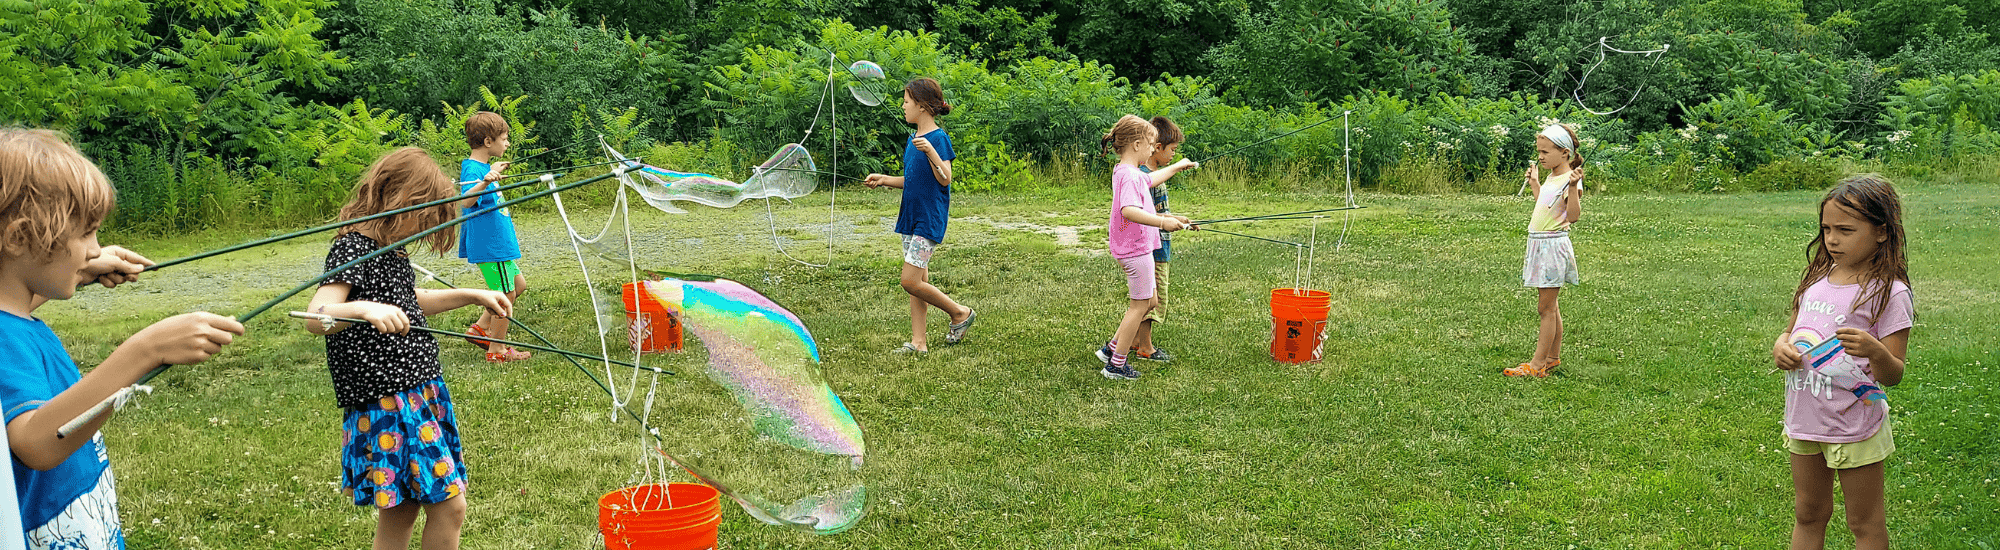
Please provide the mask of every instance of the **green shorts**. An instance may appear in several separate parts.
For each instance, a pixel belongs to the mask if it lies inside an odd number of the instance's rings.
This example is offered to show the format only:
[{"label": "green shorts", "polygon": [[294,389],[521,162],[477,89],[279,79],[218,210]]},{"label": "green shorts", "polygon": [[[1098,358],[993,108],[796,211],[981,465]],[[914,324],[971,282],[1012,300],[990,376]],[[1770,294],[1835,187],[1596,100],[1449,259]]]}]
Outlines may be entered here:
[{"label": "green shorts", "polygon": [[1806,455],[1822,454],[1828,468],[1837,470],[1855,468],[1884,461],[1894,452],[1895,448],[1890,420],[1885,416],[1882,425],[1875,434],[1863,441],[1848,443],[1831,443],[1797,440],[1788,437],[1784,438],[1785,448],[1793,454]]},{"label": "green shorts", "polygon": [[505,293],[510,293],[516,290],[516,281],[522,274],[514,260],[501,262],[479,263],[478,265],[483,276],[488,289]]}]

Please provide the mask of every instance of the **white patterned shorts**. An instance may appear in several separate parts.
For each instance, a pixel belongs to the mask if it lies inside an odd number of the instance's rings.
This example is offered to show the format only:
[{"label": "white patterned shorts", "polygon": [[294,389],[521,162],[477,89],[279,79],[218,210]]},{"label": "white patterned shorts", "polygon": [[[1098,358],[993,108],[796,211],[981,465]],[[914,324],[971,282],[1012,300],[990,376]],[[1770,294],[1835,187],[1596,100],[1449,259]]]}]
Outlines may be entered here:
[{"label": "white patterned shorts", "polygon": [[1548,232],[1530,232],[1526,247],[1522,277],[1524,286],[1535,288],[1556,288],[1580,283],[1580,272],[1575,259],[1571,241],[1565,231]]},{"label": "white patterned shorts", "polygon": [[935,243],[924,237],[913,235],[900,235],[902,238],[904,262],[921,269],[927,269],[936,247]]}]

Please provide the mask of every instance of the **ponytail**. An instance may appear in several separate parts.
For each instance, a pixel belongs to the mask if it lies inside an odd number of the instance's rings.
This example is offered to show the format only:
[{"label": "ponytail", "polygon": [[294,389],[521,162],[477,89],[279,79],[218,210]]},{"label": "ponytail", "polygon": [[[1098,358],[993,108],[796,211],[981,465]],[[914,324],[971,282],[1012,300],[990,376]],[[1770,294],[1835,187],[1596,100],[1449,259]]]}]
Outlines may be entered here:
[{"label": "ponytail", "polygon": [[1570,167],[1572,170],[1579,169],[1583,166],[1584,160],[1580,153],[1581,142],[1577,134],[1573,124],[1558,124],[1570,136],[1572,144],[1576,144],[1576,148],[1570,151]]},{"label": "ponytail", "polygon": [[1141,140],[1153,138],[1154,127],[1144,119],[1128,114],[1119,119],[1110,133],[1104,135],[1099,142],[1104,152],[1114,154],[1121,154],[1126,147]]},{"label": "ponytail", "polygon": [[937,80],[925,77],[912,80],[906,84],[904,90],[906,95],[910,100],[932,116],[937,117],[949,114],[953,108],[949,103],[944,100],[942,88]]}]

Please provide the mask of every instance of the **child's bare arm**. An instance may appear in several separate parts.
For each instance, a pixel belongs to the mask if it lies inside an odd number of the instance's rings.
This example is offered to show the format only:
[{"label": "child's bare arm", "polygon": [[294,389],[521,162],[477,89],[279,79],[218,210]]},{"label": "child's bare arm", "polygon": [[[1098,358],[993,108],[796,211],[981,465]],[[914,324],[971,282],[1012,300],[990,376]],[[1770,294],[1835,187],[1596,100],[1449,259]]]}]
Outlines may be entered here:
[{"label": "child's bare arm", "polygon": [[1566,191],[1566,198],[1567,202],[1566,223],[1575,223],[1580,219],[1581,213],[1580,201],[1582,192],[1582,180],[1583,174],[1582,169],[1578,168],[1574,171],[1572,183]]},{"label": "child's bare arm", "polygon": [[868,187],[872,188],[877,187],[890,187],[900,189],[904,187],[904,178],[901,176],[890,176],[882,174],[871,174],[864,179],[863,184]]},{"label": "child's bare arm", "polygon": [[928,139],[921,137],[915,137],[911,142],[914,147],[927,155],[933,176],[937,179],[940,186],[948,187],[952,180],[951,161],[942,159]]},{"label": "child's bare arm", "polygon": [[[406,333],[411,322],[400,307],[369,301],[347,301],[352,287],[349,283],[328,283],[321,285],[308,306],[308,311],[330,316],[365,320],[377,331],[385,333]],[[323,336],[333,334],[349,328],[349,323],[337,322],[330,326],[322,324],[318,319],[308,319],[305,325],[306,329],[313,334]]]},{"label": "child's bare arm", "polygon": [[496,291],[477,289],[418,289],[417,300],[425,315],[429,316],[453,310],[470,305],[477,305],[497,315],[505,317],[511,316],[511,303],[505,294]]},{"label": "child's bare arm", "polygon": [[1198,168],[1200,164],[1188,159],[1182,159],[1182,160],[1159,170],[1154,171],[1148,174],[1151,181],[1149,187],[1157,187],[1165,183],[1169,179],[1182,171],[1189,169]]},{"label": "child's bare arm", "polygon": [[1802,366],[1802,353],[1789,342],[1791,335],[1791,328],[1796,325],[1797,314],[1794,310],[1791,320],[1787,323],[1784,331],[1780,333],[1774,342],[1772,350],[1775,368],[1782,370],[1796,370]]},{"label": "child's bare arm", "polygon": [[1128,221],[1156,227],[1166,231],[1177,231],[1187,227],[1185,218],[1177,216],[1165,216],[1145,211],[1142,207],[1135,205],[1128,205],[1120,210],[1121,217]]},{"label": "child's bare arm", "polygon": [[6,424],[11,452],[25,465],[36,470],[47,470],[57,466],[88,441],[110,415],[100,415],[66,437],[57,437],[57,430],[121,389],[134,383],[150,371],[164,364],[186,365],[206,361],[245,330],[236,320],[205,312],[198,312],[171,317],[150,326],[129,338],[77,383],[54,397],[37,409],[21,414]]},{"label": "child's bare arm", "polygon": [[503,178],[502,173],[511,163],[505,162],[499,162],[492,165],[490,172],[462,194],[468,197],[453,204],[457,208],[470,208],[476,205],[479,195],[486,190],[493,183]]},{"label": "child's bare arm", "polygon": [[1906,328],[1879,339],[1861,329],[1843,327],[1835,331],[1835,336],[1840,339],[1847,352],[1853,355],[1870,359],[1867,368],[1876,379],[1888,387],[1898,385],[1902,380],[1906,365],[1907,342],[1910,330]]}]

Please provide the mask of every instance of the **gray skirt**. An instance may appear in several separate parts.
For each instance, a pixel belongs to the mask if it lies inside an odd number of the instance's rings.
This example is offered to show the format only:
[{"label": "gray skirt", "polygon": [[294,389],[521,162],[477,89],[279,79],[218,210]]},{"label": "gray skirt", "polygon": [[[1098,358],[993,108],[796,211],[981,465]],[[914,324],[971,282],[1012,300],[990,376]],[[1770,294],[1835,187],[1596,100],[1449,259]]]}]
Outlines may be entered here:
[{"label": "gray skirt", "polygon": [[1522,277],[1524,286],[1535,288],[1556,288],[1580,283],[1580,272],[1576,263],[1572,244],[1566,231],[1530,232],[1526,247]]}]

